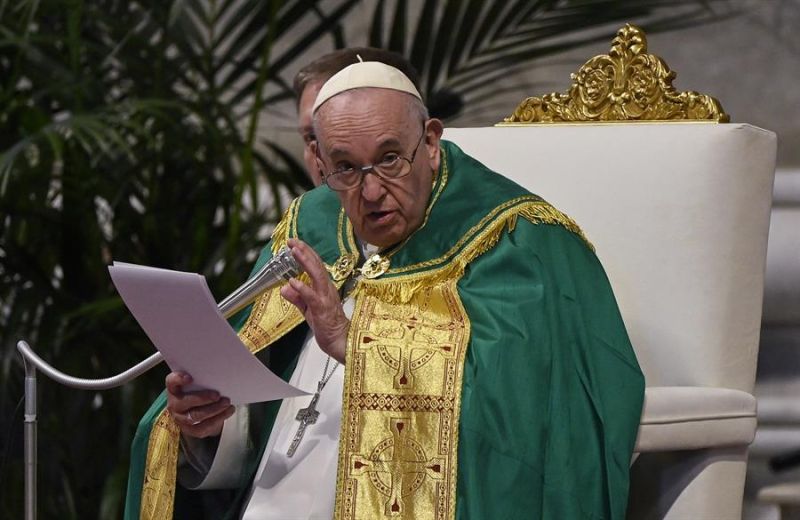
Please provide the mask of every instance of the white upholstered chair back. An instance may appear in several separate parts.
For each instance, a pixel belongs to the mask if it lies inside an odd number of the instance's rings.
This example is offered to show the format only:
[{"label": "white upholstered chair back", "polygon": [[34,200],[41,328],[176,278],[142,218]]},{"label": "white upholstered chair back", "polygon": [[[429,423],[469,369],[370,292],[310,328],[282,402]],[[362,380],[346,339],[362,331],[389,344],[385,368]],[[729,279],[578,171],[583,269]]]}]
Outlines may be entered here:
[{"label": "white upholstered chair back", "polygon": [[755,400],[752,396],[759,338],[765,262],[776,148],[775,134],[746,124],[680,123],[675,122],[555,125],[447,129],[444,136],[483,163],[538,194],[575,219],[593,243],[609,277],[648,386],[637,451],[643,453],[632,467],[630,519],[740,519],[747,450],[755,432]]},{"label": "white upholstered chair back", "polygon": [[518,126],[447,129],[444,136],[484,164],[538,194],[575,219],[593,244],[609,278],[647,383],[645,401],[632,468],[628,517],[637,520],[730,520],[740,518],[748,449],[756,430],[756,401],[753,395],[760,330],[767,243],[776,152],[776,135],[746,124],[732,124],[716,99],[691,91],[679,92],[671,85],[675,75],[661,58],[648,53],[646,37],[640,28],[627,25],[618,31],[609,54],[592,57],[573,75],[570,90],[524,100],[504,122]]},{"label": "white upholstered chair back", "polygon": [[708,386],[753,391],[761,314],[763,280],[775,157],[775,134],[744,124],[665,123],[659,124],[622,124],[539,125],[524,127],[448,128],[444,137],[455,142],[468,154],[539,195],[575,219],[594,245],[612,284],[648,386]]}]

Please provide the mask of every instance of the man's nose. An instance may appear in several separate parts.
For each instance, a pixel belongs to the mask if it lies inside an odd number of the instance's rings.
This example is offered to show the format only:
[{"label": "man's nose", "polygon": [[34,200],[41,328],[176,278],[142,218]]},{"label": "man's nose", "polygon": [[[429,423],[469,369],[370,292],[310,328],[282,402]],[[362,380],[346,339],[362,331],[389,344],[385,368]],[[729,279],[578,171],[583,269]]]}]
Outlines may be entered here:
[{"label": "man's nose", "polygon": [[365,200],[372,201],[377,201],[385,194],[385,186],[377,174],[372,170],[364,173],[361,189],[362,196]]}]

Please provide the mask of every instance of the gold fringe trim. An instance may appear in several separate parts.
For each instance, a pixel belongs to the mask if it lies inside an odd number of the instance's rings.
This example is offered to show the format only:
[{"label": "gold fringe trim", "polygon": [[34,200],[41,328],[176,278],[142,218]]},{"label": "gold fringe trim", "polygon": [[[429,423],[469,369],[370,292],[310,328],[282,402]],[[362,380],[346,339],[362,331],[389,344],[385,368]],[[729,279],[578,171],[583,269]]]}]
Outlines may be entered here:
[{"label": "gold fringe trim", "polygon": [[577,223],[571,218],[551,205],[544,203],[545,204],[525,205],[520,208],[519,214],[534,224],[540,224],[561,225],[582,239],[593,252],[595,252],[595,248],[585,235]]},{"label": "gold fringe trim", "polygon": [[594,247],[574,220],[544,201],[524,203],[504,211],[449,261],[442,267],[418,273],[374,280],[360,280],[353,292],[354,296],[361,294],[375,297],[390,303],[407,303],[420,291],[452,279],[459,279],[463,274],[467,265],[481,255],[493,248],[499,241],[505,231],[512,233],[516,227],[517,220],[520,215],[533,224],[560,225],[581,238],[593,252]]},{"label": "gold fringe trim", "polygon": [[300,196],[292,201],[284,213],[281,219],[276,225],[271,235],[272,243],[271,247],[273,255],[277,253],[279,249],[285,245],[290,237],[291,226],[300,198]]}]

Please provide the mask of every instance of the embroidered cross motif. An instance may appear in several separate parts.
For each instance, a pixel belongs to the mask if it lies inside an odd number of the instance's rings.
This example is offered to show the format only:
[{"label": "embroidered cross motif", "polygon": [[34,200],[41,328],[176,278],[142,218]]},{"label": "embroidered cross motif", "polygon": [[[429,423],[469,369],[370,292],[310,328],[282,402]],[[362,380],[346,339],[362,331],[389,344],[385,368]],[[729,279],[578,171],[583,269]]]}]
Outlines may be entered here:
[{"label": "embroidered cross motif", "polygon": [[385,516],[402,516],[404,509],[404,498],[414,494],[422,485],[427,478],[433,481],[442,481],[446,473],[445,460],[442,456],[428,459],[422,447],[409,436],[411,423],[408,417],[394,417],[389,420],[389,426],[392,436],[380,442],[366,458],[358,453],[351,456],[349,471],[352,476],[368,474],[371,482],[379,492],[388,498],[385,504]]},{"label": "embroidered cross motif", "polygon": [[397,328],[384,328],[376,334],[368,331],[359,333],[358,344],[359,350],[371,349],[376,348],[381,360],[387,365],[396,370],[394,381],[394,389],[414,388],[414,371],[423,366],[437,353],[441,354],[447,359],[451,359],[455,351],[455,345],[451,342],[443,342],[425,331],[432,327],[417,315],[412,315],[401,322],[393,321]]},{"label": "embroidered cross motif", "polygon": [[470,327],[456,290],[455,280],[421,289],[407,302],[387,302],[368,294],[356,306],[351,323],[351,335],[348,342],[349,377],[345,381],[338,480],[336,517],[342,520],[361,520],[415,518],[430,520],[453,520],[455,511],[457,429],[460,409],[461,381]]}]

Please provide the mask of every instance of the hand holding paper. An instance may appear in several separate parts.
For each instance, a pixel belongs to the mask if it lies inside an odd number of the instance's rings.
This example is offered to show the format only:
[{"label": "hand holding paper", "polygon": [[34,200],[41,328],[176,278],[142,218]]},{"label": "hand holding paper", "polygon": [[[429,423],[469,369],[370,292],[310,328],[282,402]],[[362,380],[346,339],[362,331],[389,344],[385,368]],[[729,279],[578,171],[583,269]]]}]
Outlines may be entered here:
[{"label": "hand holding paper", "polygon": [[212,389],[229,398],[233,405],[273,400],[309,394],[288,384],[264,366],[243,344],[220,313],[203,276],[197,274],[116,262],[108,268],[113,281],[123,300],[172,370],[186,372],[192,376],[193,382],[186,390]]}]

